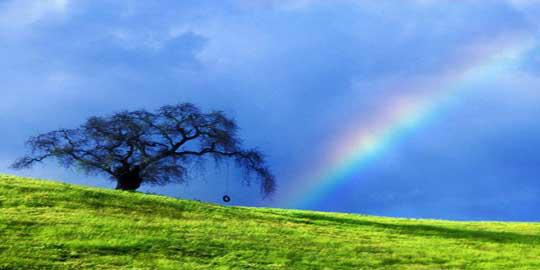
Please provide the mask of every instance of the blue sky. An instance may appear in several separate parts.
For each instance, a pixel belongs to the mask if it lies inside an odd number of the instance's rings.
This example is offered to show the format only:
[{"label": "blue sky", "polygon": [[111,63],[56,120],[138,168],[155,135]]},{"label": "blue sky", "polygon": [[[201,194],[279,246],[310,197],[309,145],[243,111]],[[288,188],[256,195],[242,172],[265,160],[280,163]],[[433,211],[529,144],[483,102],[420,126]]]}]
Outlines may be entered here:
[{"label": "blue sky", "polygon": [[[256,187],[236,187],[230,192],[236,204],[294,208],[285,197],[308,179],[301,179],[310,170],[320,166],[320,157],[328,155],[351,128],[359,129],[393,98],[411,94],[408,85],[440,80],[448,73],[459,69],[479,52],[488,50],[497,55],[497,44],[510,40],[532,40],[533,46],[514,60],[514,66],[502,73],[487,77],[470,86],[467,93],[423,125],[409,131],[370,164],[334,190],[328,191],[323,199],[305,207],[309,209],[395,216],[482,220],[539,220],[540,184],[540,46],[536,46],[540,23],[540,2],[527,0],[501,1],[347,1],[298,0],[284,1],[198,1],[0,0],[0,124],[0,171],[77,183],[113,187],[107,180],[86,177],[50,162],[29,171],[12,172],[8,164],[25,152],[24,141],[29,136],[63,127],[75,127],[91,115],[100,115],[126,109],[153,109],[165,104],[193,102],[206,109],[222,109],[239,121],[246,146],[257,146],[268,154],[270,164],[278,178],[279,190],[272,200],[261,200]],[[175,196],[218,202],[224,192],[224,179],[239,180],[234,171],[223,169],[200,174],[187,186],[148,187],[144,190]]]}]

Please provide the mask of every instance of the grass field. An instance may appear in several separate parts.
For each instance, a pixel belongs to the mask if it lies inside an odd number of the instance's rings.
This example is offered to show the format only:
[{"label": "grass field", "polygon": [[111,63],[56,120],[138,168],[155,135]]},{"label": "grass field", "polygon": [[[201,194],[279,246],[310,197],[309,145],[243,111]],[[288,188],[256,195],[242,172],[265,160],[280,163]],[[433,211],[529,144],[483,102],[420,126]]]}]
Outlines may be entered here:
[{"label": "grass field", "polygon": [[159,196],[86,187],[0,175],[0,269],[540,269],[540,224],[528,223],[457,222],[397,219],[344,214],[335,214],[304,211],[226,207]]}]

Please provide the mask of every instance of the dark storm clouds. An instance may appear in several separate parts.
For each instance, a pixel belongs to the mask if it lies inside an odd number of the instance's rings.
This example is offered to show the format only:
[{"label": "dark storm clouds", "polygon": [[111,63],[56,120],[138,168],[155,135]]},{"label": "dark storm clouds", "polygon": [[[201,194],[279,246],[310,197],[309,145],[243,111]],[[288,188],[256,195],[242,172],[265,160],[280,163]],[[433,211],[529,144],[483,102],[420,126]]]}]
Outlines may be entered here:
[{"label": "dark storm clouds", "polygon": [[[153,109],[161,105],[189,101],[208,109],[223,109],[238,120],[247,146],[258,146],[267,153],[281,188],[272,200],[259,200],[257,186],[230,191],[236,204],[288,207],[280,198],[318,157],[328,153],[327,145],[349,127],[357,126],[388,98],[403,90],[385,88],[380,85],[405,83],[414,78],[436,78],[442,72],[456,68],[469,57],[467,49],[517,34],[524,36],[538,34],[538,7],[531,1],[405,1],[381,4],[375,1],[163,1],[152,3],[145,1],[70,1],[66,0],[34,1],[0,1],[0,89],[2,96],[0,107],[0,168],[6,172],[87,184],[111,186],[108,182],[64,170],[53,163],[16,173],[7,169],[9,163],[24,152],[24,141],[28,136],[62,127],[74,127],[89,116],[136,108]],[[534,49],[514,73],[478,85],[473,93],[427,125],[407,135],[375,163],[333,192],[314,209],[400,216],[464,219],[540,220],[535,207],[540,203],[539,161],[540,125],[537,120],[540,104],[539,49]],[[198,177],[188,186],[171,186],[146,190],[177,196],[216,201],[223,195],[225,178],[235,181],[235,173],[224,168]]]}]

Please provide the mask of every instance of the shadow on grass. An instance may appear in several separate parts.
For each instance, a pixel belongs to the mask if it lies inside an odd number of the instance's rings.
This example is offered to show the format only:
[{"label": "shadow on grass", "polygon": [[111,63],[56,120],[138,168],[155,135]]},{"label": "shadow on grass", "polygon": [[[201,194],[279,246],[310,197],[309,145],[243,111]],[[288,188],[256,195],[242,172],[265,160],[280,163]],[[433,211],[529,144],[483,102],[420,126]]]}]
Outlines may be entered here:
[{"label": "shadow on grass", "polygon": [[68,249],[77,251],[82,256],[117,256],[128,255],[133,256],[138,254],[159,253],[169,257],[188,257],[205,260],[225,256],[228,252],[225,245],[219,242],[207,241],[195,244],[193,243],[183,243],[171,240],[162,240],[141,240],[135,243],[120,243],[113,245],[107,244],[106,242],[96,245],[85,245],[85,243],[81,243],[78,245],[72,246]]},{"label": "shadow on grass", "polygon": [[478,241],[497,243],[515,243],[535,245],[540,244],[540,235],[530,235],[507,232],[499,232],[476,230],[469,230],[421,224],[395,224],[364,220],[355,219],[343,217],[334,217],[321,214],[297,213],[286,215],[297,219],[293,222],[306,223],[306,219],[310,220],[314,222],[318,221],[342,224],[356,226],[367,226],[394,231],[401,234],[405,234],[414,236],[451,238],[454,239],[466,239]]}]

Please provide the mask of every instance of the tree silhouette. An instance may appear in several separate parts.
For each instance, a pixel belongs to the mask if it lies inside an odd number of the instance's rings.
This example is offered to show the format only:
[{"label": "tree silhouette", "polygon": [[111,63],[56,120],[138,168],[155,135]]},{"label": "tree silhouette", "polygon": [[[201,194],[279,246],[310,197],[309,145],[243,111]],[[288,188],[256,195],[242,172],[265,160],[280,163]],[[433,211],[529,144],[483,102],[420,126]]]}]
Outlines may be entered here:
[{"label": "tree silhouette", "polygon": [[117,183],[116,189],[127,190],[136,190],[144,183],[162,185],[173,182],[181,183],[188,180],[188,167],[195,162],[209,159],[218,162],[227,159],[233,159],[238,167],[245,170],[248,184],[250,175],[255,175],[260,181],[262,194],[269,195],[275,191],[275,179],[267,167],[263,156],[258,150],[243,150],[238,134],[238,127],[234,120],[219,111],[204,113],[192,104],[187,103],[173,106],[164,106],[154,112],[143,110],[121,112],[107,117],[91,117],[81,127],[74,129],[63,129],[46,133],[30,138],[27,142],[31,152],[18,160],[11,166],[16,169],[28,168],[46,159],[54,158],[66,167],[76,167],[88,174],[106,174]]}]

